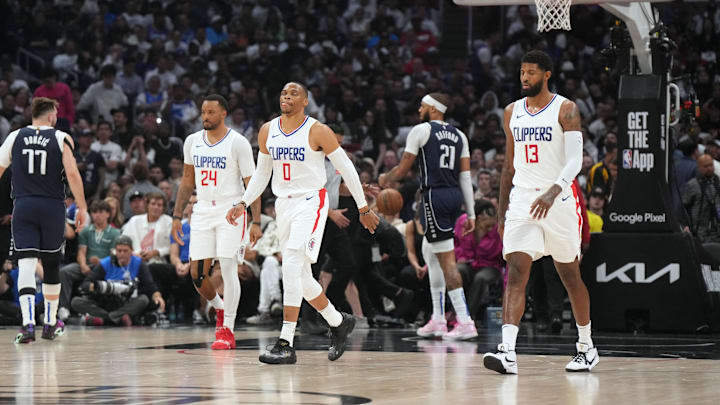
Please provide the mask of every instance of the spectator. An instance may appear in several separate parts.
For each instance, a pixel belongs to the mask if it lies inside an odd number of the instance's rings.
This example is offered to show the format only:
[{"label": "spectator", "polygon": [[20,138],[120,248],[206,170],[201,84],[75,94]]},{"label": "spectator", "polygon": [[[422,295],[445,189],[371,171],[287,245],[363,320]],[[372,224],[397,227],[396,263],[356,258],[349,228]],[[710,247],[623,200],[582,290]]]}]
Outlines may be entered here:
[{"label": "spectator", "polygon": [[174,193],[174,189],[171,183],[167,180],[163,180],[158,183],[158,188],[160,188],[165,196],[167,201],[169,201],[169,205],[168,203],[167,206],[166,214],[172,215],[174,204],[175,206],[175,201],[173,197]]},{"label": "spectator", "polygon": [[101,118],[107,120],[112,116],[111,111],[128,105],[128,101],[127,97],[119,86],[114,83],[116,72],[115,66],[111,65],[102,66],[100,73],[102,80],[91,85],[83,94],[77,106],[77,110],[89,110],[93,121],[97,121]]},{"label": "spectator", "polygon": [[119,176],[122,166],[122,148],[116,143],[111,141],[112,133],[112,128],[110,123],[103,120],[98,123],[97,128],[97,140],[91,144],[90,149],[94,152],[98,153],[103,157],[105,164],[105,180],[103,184],[103,188],[116,180]]},{"label": "spectator", "polygon": [[[146,203],[143,193],[136,189],[129,197],[129,204],[131,216],[144,215],[147,211]],[[121,224],[121,229],[125,225],[126,221]]]},{"label": "spectator", "polygon": [[130,144],[134,135],[128,125],[128,115],[125,109],[113,109],[111,112],[113,118],[114,130],[111,140],[126,149]]},{"label": "spectator", "polygon": [[131,100],[136,95],[143,93],[144,89],[144,84],[142,79],[135,71],[136,60],[132,58],[125,58],[123,61],[122,71],[116,76],[116,83],[120,86],[124,93],[128,95]]},{"label": "spectator", "polygon": [[[0,324],[5,325],[22,325],[22,317],[19,302],[19,291],[18,286],[19,270],[11,261],[6,260],[0,269]],[[43,318],[44,308],[43,302],[42,287],[43,270],[41,262],[37,262],[35,275],[36,293],[35,299],[36,301],[35,307],[38,311],[35,315],[35,320],[38,325]]]},{"label": "spectator", "polygon": [[[113,228],[120,229],[125,224],[125,219],[120,208],[119,198],[112,196],[107,196],[104,201],[108,204],[110,208],[110,212],[109,223]],[[113,184],[117,187],[116,183],[111,183]]]},{"label": "spectator", "polygon": [[163,171],[168,169],[172,158],[183,158],[183,141],[179,138],[170,134],[170,130],[167,125],[163,125],[158,128],[155,137],[151,145],[151,150],[155,152],[154,159],[154,166],[158,166]]},{"label": "spectator", "polygon": [[598,187],[591,191],[589,195],[587,215],[588,219],[589,229],[591,233],[597,233],[602,232],[604,208],[607,200],[606,195],[603,189]]},{"label": "spectator", "polygon": [[675,172],[677,185],[681,188],[691,179],[698,175],[698,165],[695,159],[698,157],[698,153],[697,143],[689,137],[686,136],[681,139],[678,145],[677,149],[681,151],[682,155],[680,158],[675,160]]},{"label": "spectator", "polygon": [[76,72],[78,69],[78,59],[77,46],[75,41],[71,39],[67,39],[63,45],[63,52],[57,55],[53,58],[52,67],[57,71],[59,71],[63,79],[67,78],[69,72]]},{"label": "spectator", "polygon": [[463,236],[463,226],[468,219],[466,213],[459,217],[455,226],[455,254],[458,265],[458,270],[462,276],[464,284],[468,293],[468,310],[472,319],[482,319],[484,307],[488,305],[492,298],[496,299],[501,296],[501,284],[504,265],[502,254],[502,241],[497,230],[497,211],[491,202],[487,200],[476,200],[474,209],[476,214],[474,233]]},{"label": "spectator", "polygon": [[116,238],[121,235],[120,230],[109,225],[109,220],[111,213],[111,206],[106,201],[94,201],[91,205],[89,210],[92,220],[92,224],[80,231],[78,238],[77,262],[65,265],[60,270],[61,293],[59,303],[58,317],[64,321],[69,317],[71,300],[75,288],[91,271],[91,266],[97,266],[103,258],[110,256]]},{"label": "spectator", "polygon": [[147,214],[134,215],[123,228],[123,235],[129,236],[132,241],[133,253],[141,257],[143,262],[152,263],[167,263],[166,257],[169,253],[170,243],[170,231],[172,220],[169,216],[164,214],[166,207],[166,202],[164,194],[155,192],[151,192],[145,195],[145,200],[147,208]]},{"label": "spectator", "polygon": [[103,156],[91,149],[94,138],[92,132],[87,131],[80,134],[77,141],[77,147],[74,154],[77,162],[78,169],[82,177],[85,196],[86,200],[98,199],[104,187],[105,177],[105,161]]},{"label": "spectator", "polygon": [[123,204],[124,209],[123,213],[127,219],[136,214],[131,214],[130,205],[130,196],[145,196],[149,193],[163,193],[160,189],[153,185],[149,180],[149,171],[147,166],[143,164],[137,164],[133,169],[132,174],[136,181],[125,193]]},{"label": "spectator", "polygon": [[477,190],[475,194],[476,200],[487,196],[491,194],[492,190],[491,183],[491,171],[487,169],[482,169],[478,171],[477,178]]},{"label": "spectator", "polygon": [[121,236],[115,240],[115,254],[102,259],[98,265],[94,266],[91,272],[85,279],[81,287],[82,291],[91,296],[76,297],[71,301],[72,309],[76,312],[89,315],[82,318],[84,323],[99,326],[106,325],[115,325],[132,326],[134,317],[140,315],[152,303],[152,307],[156,307],[159,313],[165,311],[165,302],[152,277],[146,264],[138,257],[133,255],[132,242],[129,237]]},{"label": "spectator", "polygon": [[153,74],[148,77],[145,90],[137,95],[135,102],[136,107],[138,112],[153,111],[157,113],[165,109],[168,99],[167,93],[161,89],[161,84],[162,84],[160,76]]},{"label": "spectator", "polygon": [[68,85],[62,82],[57,81],[57,73],[53,68],[48,68],[43,73],[44,83],[36,89],[33,95],[35,97],[46,97],[52,99],[57,100],[59,104],[58,109],[58,122],[56,126],[66,132],[69,132],[71,126],[75,121],[75,107],[73,101],[72,93]]},{"label": "spectator", "polygon": [[594,165],[590,170],[587,182],[588,192],[598,187],[604,191],[605,195],[609,197],[611,195],[614,185],[614,181],[617,175],[617,165],[616,161],[617,155],[617,148],[615,144],[606,145],[607,152],[602,161]]},{"label": "spectator", "polygon": [[702,243],[715,242],[720,242],[720,220],[719,216],[720,208],[720,178],[714,175],[714,169],[711,156],[704,154],[698,158],[697,165],[698,175],[687,182],[684,187],[682,193],[682,202],[688,213],[690,221],[689,229]]}]

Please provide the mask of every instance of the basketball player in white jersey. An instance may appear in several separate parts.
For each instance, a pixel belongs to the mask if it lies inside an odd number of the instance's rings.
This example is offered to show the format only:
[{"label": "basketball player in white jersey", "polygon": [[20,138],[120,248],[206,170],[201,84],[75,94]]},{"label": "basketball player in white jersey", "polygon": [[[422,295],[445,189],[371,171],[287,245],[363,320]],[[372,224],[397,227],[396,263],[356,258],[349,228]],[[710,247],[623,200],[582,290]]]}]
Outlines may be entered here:
[{"label": "basketball player in white jersey", "polygon": [[[233,332],[236,314],[241,292],[237,273],[238,261],[244,255],[244,245],[248,239],[253,245],[261,236],[259,198],[252,206],[252,225],[248,232],[246,215],[242,215],[238,225],[230,226],[222,217],[242,195],[254,169],[254,162],[252,148],[244,136],[225,126],[224,122],[228,112],[228,102],[221,95],[210,95],[204,98],[201,111],[204,130],[189,135],[184,142],[184,170],[174,209],[172,234],[178,244],[182,246],[182,213],[194,189],[197,189],[197,202],[193,209],[193,220],[190,233],[190,243],[191,277],[198,292],[211,303],[217,312],[216,339],[211,348],[215,350],[234,349],[236,345]],[[219,259],[224,285],[224,301],[219,297],[209,275],[213,258]]]},{"label": "basketball player in white jersey", "polygon": [[518,329],[525,307],[525,293],[532,262],[546,255],[552,256],[559,275],[569,295],[578,330],[577,354],[566,366],[566,371],[590,371],[599,361],[598,352],[592,343],[588,292],[581,278],[579,264],[582,219],[578,193],[572,182],[580,171],[583,157],[583,142],[580,113],[575,103],[549,91],[547,83],[551,76],[553,63],[548,54],[538,50],[526,53],[521,62],[520,79],[525,97],[507,106],[504,112],[504,128],[507,139],[505,165],[502,173],[498,217],[498,230],[503,240],[503,253],[508,265],[508,279],[503,302],[502,342],[495,353],[485,353],[484,358],[485,367],[503,374],[518,374],[515,347]]},{"label": "basketball player in white jersey", "polygon": [[296,362],[293,338],[301,303],[304,298],[323,316],[330,326],[331,340],[328,357],[332,362],[344,354],[347,335],[354,329],[355,319],[350,315],[337,311],[327,298],[318,282],[312,277],[311,264],[317,261],[328,211],[327,193],[324,187],[326,180],[324,161],[326,155],[340,173],[358,206],[361,224],[373,234],[379,220],[369,208],[365,200],[364,190],[354,166],[338,143],[335,135],[329,127],[306,115],[304,110],[308,103],[307,89],[299,83],[291,82],[284,86],[280,95],[281,116],[263,125],[259,131],[258,140],[260,151],[256,170],[244,195],[233,209],[229,210],[225,219],[233,225],[243,215],[248,204],[255,202],[264,190],[272,174],[272,190],[277,199],[275,204],[280,244],[283,260],[282,267],[284,310],[284,321],[279,339],[271,350],[260,355],[260,362],[271,364],[292,364]]}]

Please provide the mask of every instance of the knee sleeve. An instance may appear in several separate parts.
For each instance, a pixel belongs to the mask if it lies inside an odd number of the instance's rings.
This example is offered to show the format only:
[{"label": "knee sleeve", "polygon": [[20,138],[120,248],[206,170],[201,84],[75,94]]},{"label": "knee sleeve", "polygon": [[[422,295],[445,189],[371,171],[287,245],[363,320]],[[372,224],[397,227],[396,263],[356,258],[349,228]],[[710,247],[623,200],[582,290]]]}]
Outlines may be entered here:
[{"label": "knee sleeve", "polygon": [[61,260],[60,253],[46,253],[41,255],[43,270],[43,283],[48,284],[60,284],[59,273]]},{"label": "knee sleeve", "polygon": [[38,260],[35,256],[32,258],[23,258],[18,260],[19,273],[18,274],[18,289],[20,295],[31,294],[35,294],[36,290],[35,273]]},{"label": "knee sleeve", "polygon": [[440,253],[449,252],[454,250],[454,240],[451,238],[445,240],[433,242],[429,242],[431,249],[433,253]]},{"label": "knee sleeve", "polygon": [[200,289],[207,274],[211,268],[211,263],[212,259],[205,259],[191,262],[191,276],[193,283],[197,289]]},{"label": "knee sleeve", "polygon": [[322,287],[317,280],[313,276],[312,269],[308,258],[306,261],[302,269],[301,274],[301,279],[303,296],[308,302],[318,297],[322,292]]},{"label": "knee sleeve", "polygon": [[422,248],[422,253],[428,268],[428,274],[430,287],[436,289],[446,289],[445,280],[443,271],[438,259],[432,248],[431,244],[423,237]]},{"label": "knee sleeve", "polygon": [[305,259],[305,253],[297,249],[286,249],[283,255],[282,272],[284,292],[283,290],[284,306],[300,307],[303,296],[303,290],[301,276]]}]

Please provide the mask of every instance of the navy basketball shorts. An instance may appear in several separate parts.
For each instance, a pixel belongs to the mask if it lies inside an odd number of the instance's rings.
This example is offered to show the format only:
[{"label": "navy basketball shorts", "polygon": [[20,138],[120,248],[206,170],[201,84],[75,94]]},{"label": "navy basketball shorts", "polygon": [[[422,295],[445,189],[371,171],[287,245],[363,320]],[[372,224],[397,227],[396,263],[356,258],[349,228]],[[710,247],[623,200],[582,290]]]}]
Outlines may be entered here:
[{"label": "navy basketball shorts", "polygon": [[61,253],[65,243],[65,205],[63,200],[41,197],[30,197],[19,198],[15,200],[12,218],[12,233],[14,254],[16,258],[37,257],[42,253]]},{"label": "navy basketball shorts", "polygon": [[463,196],[459,188],[451,187],[446,188],[433,188],[423,191],[422,202],[423,215],[421,216],[421,220],[425,233],[425,237],[430,243],[453,239],[455,223],[457,219],[462,213]]}]

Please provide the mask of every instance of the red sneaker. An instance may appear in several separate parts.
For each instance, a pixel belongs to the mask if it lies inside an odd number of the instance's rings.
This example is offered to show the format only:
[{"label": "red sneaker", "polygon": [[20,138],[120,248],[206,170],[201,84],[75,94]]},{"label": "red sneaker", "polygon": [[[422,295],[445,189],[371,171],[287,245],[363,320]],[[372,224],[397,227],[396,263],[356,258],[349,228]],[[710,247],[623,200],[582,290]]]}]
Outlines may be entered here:
[{"label": "red sneaker", "polygon": [[218,335],[217,339],[211,346],[211,350],[228,350],[235,349],[236,345],[234,335],[232,331],[228,328],[223,327],[215,334]]},{"label": "red sneaker", "polygon": [[224,318],[224,310],[217,310],[216,313],[216,323],[215,334],[216,340],[219,340],[221,336],[220,332],[223,328]]}]

